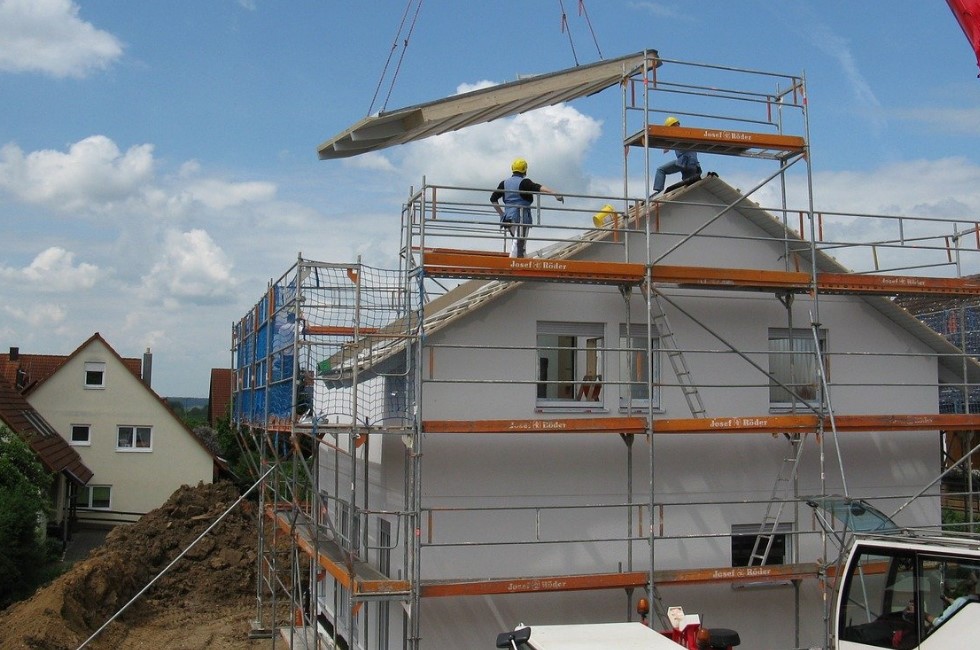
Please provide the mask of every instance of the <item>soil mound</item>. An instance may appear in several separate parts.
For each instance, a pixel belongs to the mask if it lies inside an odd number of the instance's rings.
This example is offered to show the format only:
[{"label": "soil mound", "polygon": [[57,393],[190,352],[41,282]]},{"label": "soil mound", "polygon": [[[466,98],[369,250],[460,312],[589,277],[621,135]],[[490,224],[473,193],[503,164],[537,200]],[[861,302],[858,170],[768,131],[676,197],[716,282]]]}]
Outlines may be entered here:
[{"label": "soil mound", "polygon": [[[105,544],[26,601],[16,604],[0,615],[0,649],[74,650],[195,540],[240,496],[232,483],[218,483],[179,488],[163,506],[143,516],[136,524],[117,527],[107,535]],[[93,649],[135,647],[130,632],[142,625],[159,624],[164,612],[179,625],[193,626],[196,613],[209,613],[218,619],[236,612],[244,622],[250,607],[254,607],[257,528],[255,506],[244,500],[179,560],[175,566],[86,647]],[[221,647],[212,643],[196,645],[187,629],[188,643],[182,647]],[[238,647],[247,647],[247,627],[241,626]]]}]

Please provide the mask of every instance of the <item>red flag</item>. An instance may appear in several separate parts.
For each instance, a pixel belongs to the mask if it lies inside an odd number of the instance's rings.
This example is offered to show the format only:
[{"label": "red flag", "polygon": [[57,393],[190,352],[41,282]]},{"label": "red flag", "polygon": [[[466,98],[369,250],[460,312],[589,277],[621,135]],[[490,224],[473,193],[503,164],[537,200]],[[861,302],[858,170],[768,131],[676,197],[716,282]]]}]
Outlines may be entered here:
[{"label": "red flag", "polygon": [[964,33],[971,45],[977,57],[978,68],[980,65],[980,0],[947,0],[948,5],[956,17]]}]

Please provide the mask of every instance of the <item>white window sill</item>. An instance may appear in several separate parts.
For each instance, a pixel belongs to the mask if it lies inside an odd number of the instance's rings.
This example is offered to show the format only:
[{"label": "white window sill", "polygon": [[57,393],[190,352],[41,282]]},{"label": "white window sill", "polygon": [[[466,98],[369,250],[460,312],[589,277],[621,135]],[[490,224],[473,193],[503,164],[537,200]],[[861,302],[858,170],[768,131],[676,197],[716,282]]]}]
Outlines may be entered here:
[{"label": "white window sill", "polygon": [[560,404],[538,405],[534,408],[536,413],[609,413],[609,410],[601,404],[596,403],[589,405],[576,405],[570,404],[566,405]]}]

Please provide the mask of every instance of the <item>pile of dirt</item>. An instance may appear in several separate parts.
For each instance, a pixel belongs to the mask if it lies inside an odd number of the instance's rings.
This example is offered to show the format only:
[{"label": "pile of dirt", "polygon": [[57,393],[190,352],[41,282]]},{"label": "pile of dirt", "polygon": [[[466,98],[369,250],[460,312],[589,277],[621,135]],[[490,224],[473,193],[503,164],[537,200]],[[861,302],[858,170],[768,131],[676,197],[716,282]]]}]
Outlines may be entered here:
[{"label": "pile of dirt", "polygon": [[[191,544],[234,503],[240,494],[230,482],[179,488],[163,506],[143,516],[136,524],[117,527],[108,534],[105,544],[26,601],[17,604],[0,614],[1,648],[25,648],[49,650],[76,649]],[[244,501],[202,538],[162,577],[86,647],[94,649],[128,647],[251,647],[247,639],[249,615],[254,616],[257,524],[254,504]],[[149,646],[140,639],[140,628],[152,629]],[[226,646],[219,639],[220,635],[231,636]],[[165,629],[174,628],[168,643]]]}]

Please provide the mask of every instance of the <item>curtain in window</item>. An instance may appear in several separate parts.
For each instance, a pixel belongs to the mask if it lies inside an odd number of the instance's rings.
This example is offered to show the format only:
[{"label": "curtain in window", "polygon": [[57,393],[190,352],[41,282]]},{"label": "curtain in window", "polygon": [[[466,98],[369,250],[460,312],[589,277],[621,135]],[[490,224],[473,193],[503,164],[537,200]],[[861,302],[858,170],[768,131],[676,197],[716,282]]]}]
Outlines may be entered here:
[{"label": "curtain in window", "polygon": [[[775,379],[792,389],[801,398],[807,401],[816,399],[819,394],[819,380],[813,339],[800,335],[771,335],[769,341],[770,359],[769,363],[770,373]],[[770,381],[770,403],[788,403],[797,400],[785,387]]]}]

